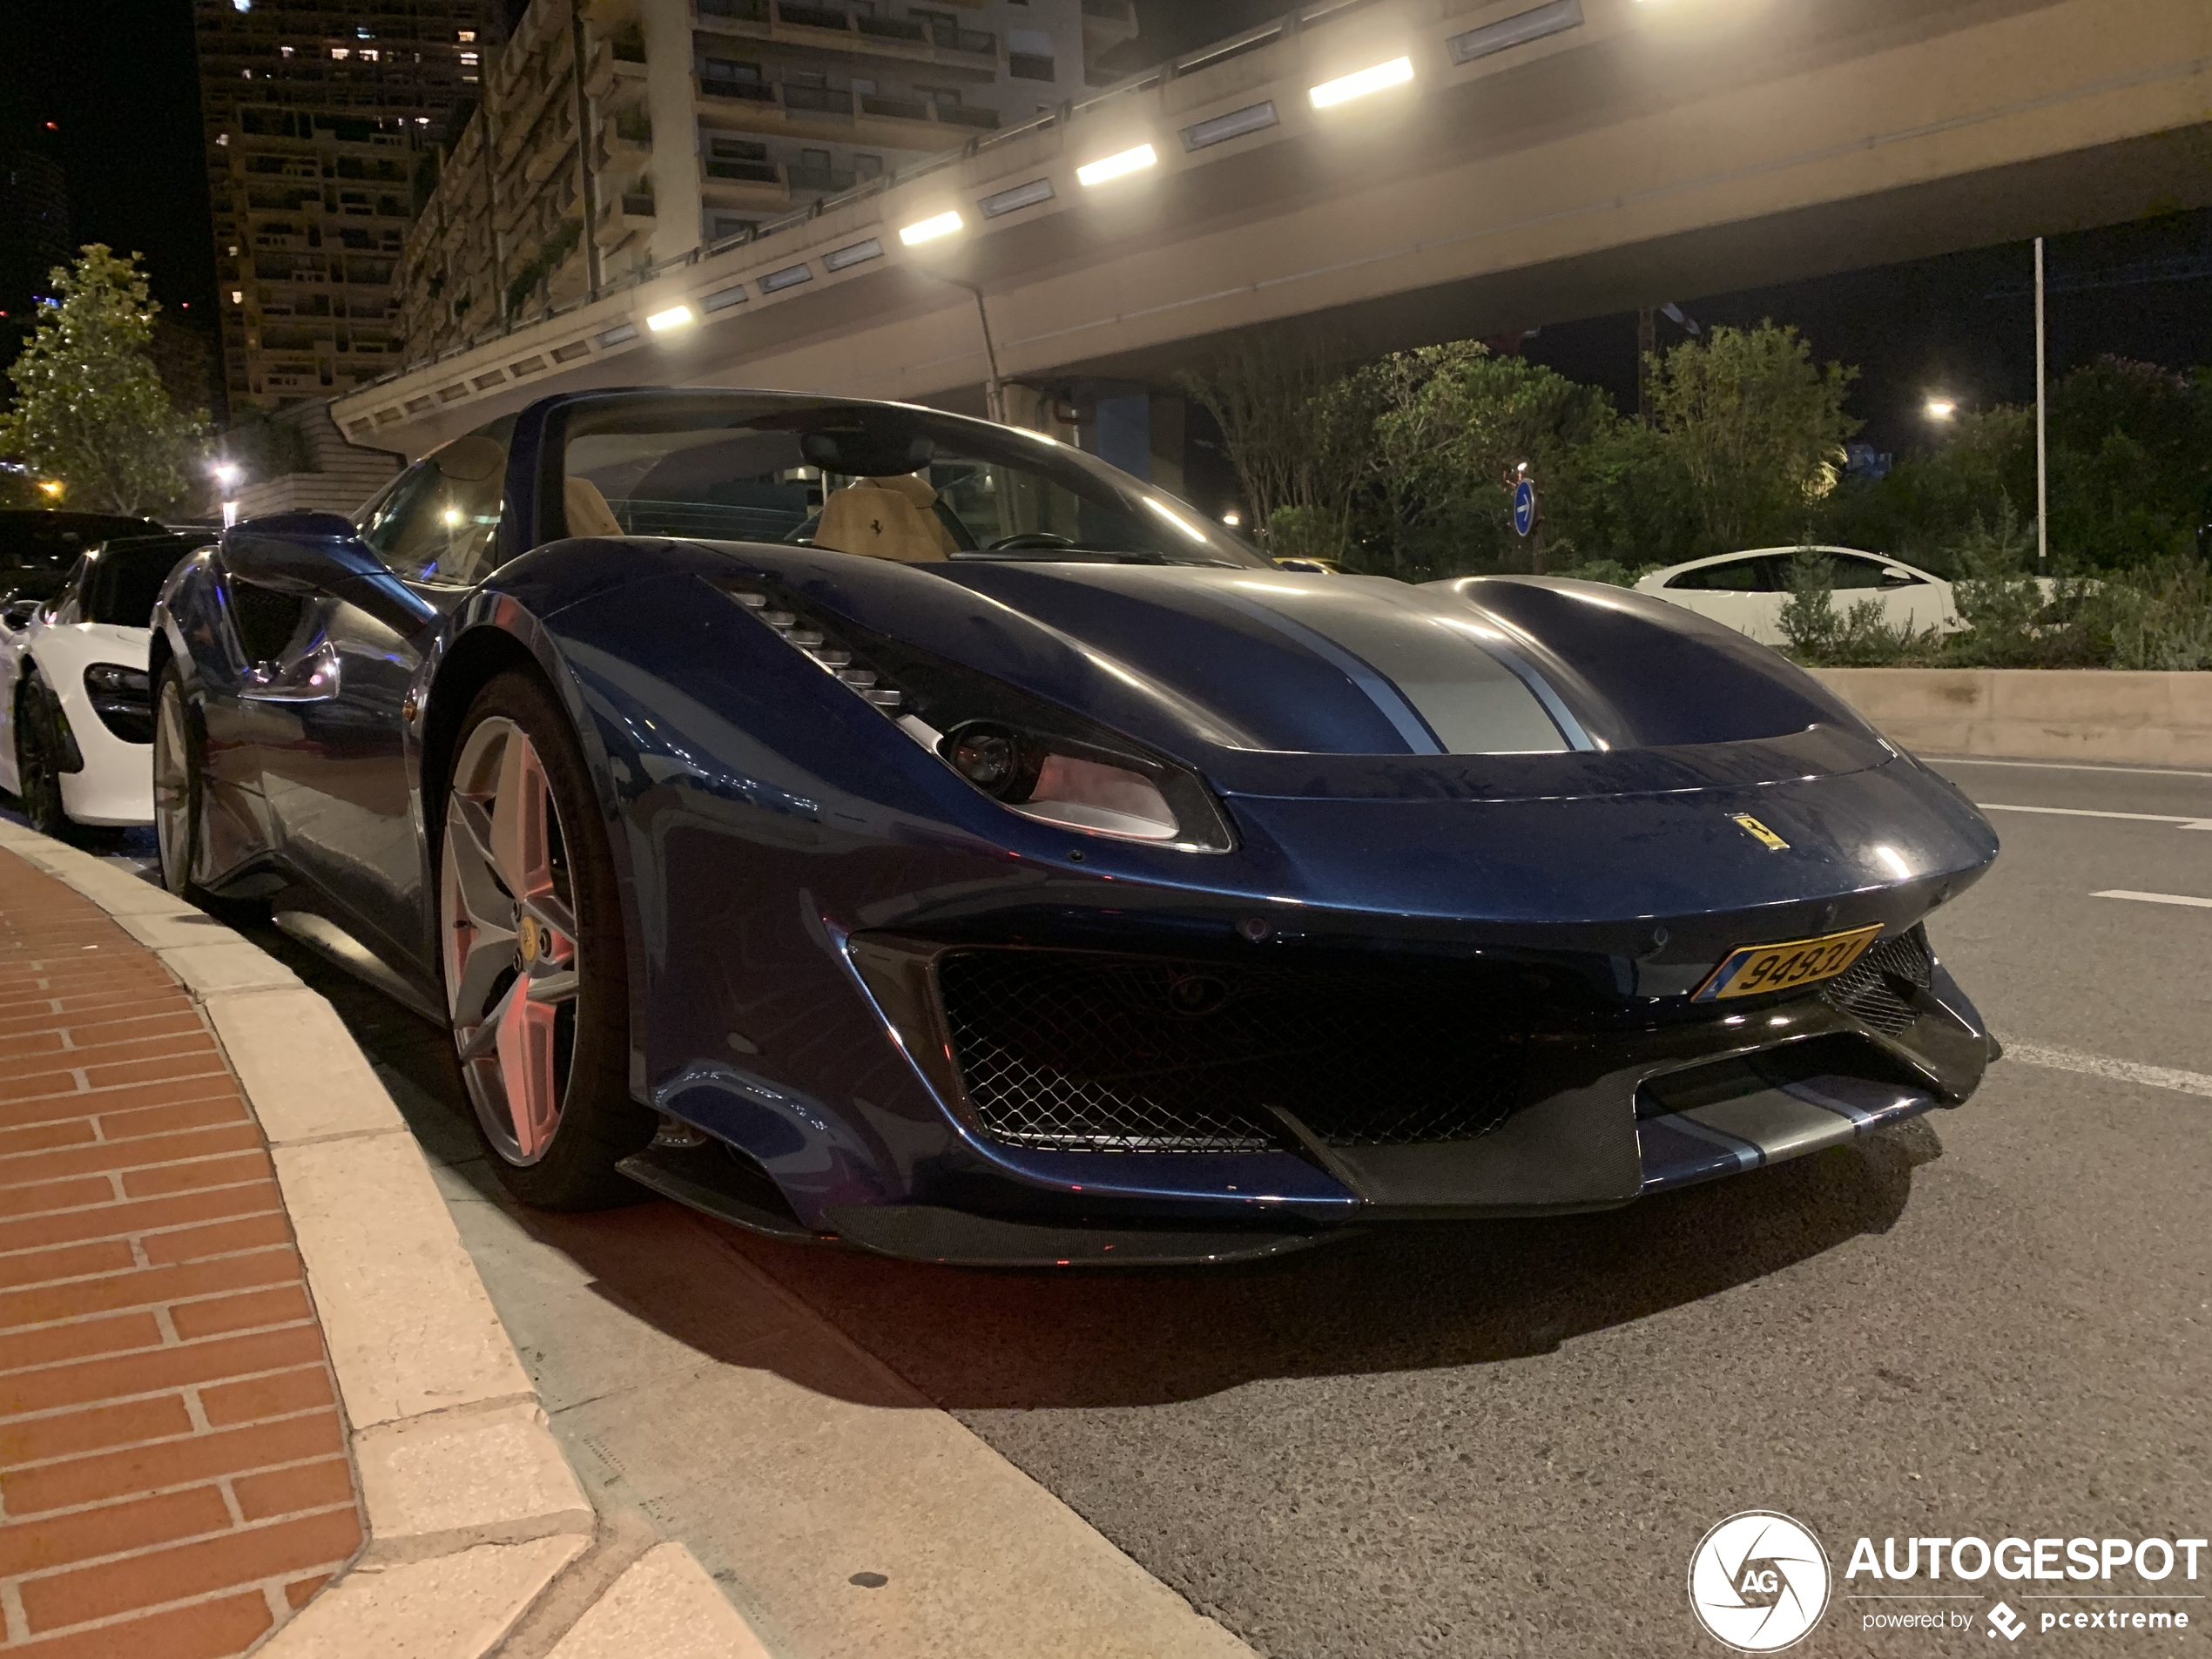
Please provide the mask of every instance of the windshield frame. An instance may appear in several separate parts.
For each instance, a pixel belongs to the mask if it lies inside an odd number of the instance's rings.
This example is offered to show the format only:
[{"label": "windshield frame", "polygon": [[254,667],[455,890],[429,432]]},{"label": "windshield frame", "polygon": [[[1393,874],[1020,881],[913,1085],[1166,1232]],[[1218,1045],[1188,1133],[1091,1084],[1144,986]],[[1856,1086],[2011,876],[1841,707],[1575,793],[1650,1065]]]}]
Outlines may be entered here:
[{"label": "windshield frame", "polygon": [[[1011,550],[960,549],[947,562],[1028,563],[1078,562],[1136,563],[1271,570],[1267,557],[1184,501],[1049,435],[913,404],[873,400],[707,388],[643,388],[579,396],[548,411],[538,449],[536,542],[541,544],[570,534],[564,499],[567,456],[572,436],[590,436],[594,418],[665,411],[675,432],[685,412],[696,410],[701,427],[799,424],[808,416],[892,415],[941,434],[963,456],[1003,454],[1005,467],[1033,471],[1062,489],[1118,511],[1136,525],[1157,527],[1159,556],[1079,546]],[[686,536],[680,539],[710,541],[732,538]]]}]

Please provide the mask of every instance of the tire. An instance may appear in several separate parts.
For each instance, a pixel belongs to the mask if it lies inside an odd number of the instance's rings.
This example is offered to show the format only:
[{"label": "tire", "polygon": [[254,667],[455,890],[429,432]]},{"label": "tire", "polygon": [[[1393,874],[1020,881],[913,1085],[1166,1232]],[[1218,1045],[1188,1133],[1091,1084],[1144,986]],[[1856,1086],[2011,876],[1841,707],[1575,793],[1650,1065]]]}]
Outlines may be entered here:
[{"label": "tire", "polygon": [[201,894],[192,876],[199,857],[204,782],[196,728],[178,663],[172,657],[165,665],[155,687],[155,724],[152,764],[155,825],[163,886],[176,897],[198,899]]},{"label": "tire", "polygon": [[605,822],[575,733],[550,691],[534,674],[510,671],[484,686],[464,717],[449,767],[436,864],[440,965],[458,1062],[492,1170],[516,1198],[539,1208],[583,1211],[644,1197],[614,1166],[650,1142],[658,1119],[628,1094],[629,993],[624,923]]},{"label": "tire", "polygon": [[34,831],[57,840],[74,843],[82,832],[68,817],[62,799],[59,761],[55,743],[53,698],[35,666],[24,678],[19,691],[15,725],[19,796],[24,817]]}]

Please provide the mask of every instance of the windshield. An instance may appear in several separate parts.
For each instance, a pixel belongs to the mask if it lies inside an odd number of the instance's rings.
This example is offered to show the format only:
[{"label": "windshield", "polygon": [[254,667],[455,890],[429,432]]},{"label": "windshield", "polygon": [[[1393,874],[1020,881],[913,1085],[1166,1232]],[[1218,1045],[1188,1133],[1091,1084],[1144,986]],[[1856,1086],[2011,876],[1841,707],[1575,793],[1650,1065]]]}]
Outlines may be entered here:
[{"label": "windshield", "polygon": [[0,595],[49,600],[59,592],[72,568],[86,549],[113,537],[165,534],[160,524],[118,516],[59,511],[12,510],[0,513]]},{"label": "windshield", "polygon": [[563,502],[570,535],[671,535],[705,539],[793,543],[907,563],[1021,560],[1264,567],[1264,560],[1186,504],[1077,450],[1041,435],[912,408],[693,394],[615,399],[575,408],[565,427]]},{"label": "windshield", "polygon": [[165,536],[158,537],[111,541],[88,556],[91,565],[82,586],[82,621],[138,628],[151,627],[154,604],[170,573],[199,543],[183,536]]}]

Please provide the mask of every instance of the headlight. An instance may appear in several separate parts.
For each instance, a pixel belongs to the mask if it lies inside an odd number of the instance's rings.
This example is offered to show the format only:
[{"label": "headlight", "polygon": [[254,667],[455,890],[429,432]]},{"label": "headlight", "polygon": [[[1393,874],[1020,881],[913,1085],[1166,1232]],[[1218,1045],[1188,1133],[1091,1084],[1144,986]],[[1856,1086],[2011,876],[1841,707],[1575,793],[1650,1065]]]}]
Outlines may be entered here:
[{"label": "headlight", "polygon": [[941,759],[972,786],[1026,818],[1085,833],[1210,852],[1228,852],[1234,842],[1226,817],[1197,774],[1091,721],[992,678],[839,619],[818,618],[799,601],[760,582],[748,582],[725,589],[736,601]]},{"label": "headlight", "polygon": [[117,737],[126,742],[151,744],[152,738],[152,711],[150,678],[145,671],[114,664],[94,663],[84,669],[82,679],[86,695],[101,722]]}]

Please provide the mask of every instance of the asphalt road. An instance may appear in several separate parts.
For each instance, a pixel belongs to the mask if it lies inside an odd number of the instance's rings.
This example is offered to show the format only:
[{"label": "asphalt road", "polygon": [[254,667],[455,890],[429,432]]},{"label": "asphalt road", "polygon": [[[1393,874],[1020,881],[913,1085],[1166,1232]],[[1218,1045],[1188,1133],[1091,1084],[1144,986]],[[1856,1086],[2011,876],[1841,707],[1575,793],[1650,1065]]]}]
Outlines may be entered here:
[{"label": "asphalt road", "polygon": [[[1016,1634],[1054,1593],[1050,1554],[942,1496],[944,1468],[981,1442],[1062,1500],[1121,1550],[1265,1656],[1714,1655],[1689,1615],[1683,1581],[1693,1546],[1711,1524],[1743,1508],[1779,1509],[1811,1527],[1833,1557],[1837,1601],[1801,1653],[1990,1653],[1981,1615],[2001,1593],[2027,1615],[2103,1604],[2026,1600],[2078,1584],[1945,1584],[1973,1622],[1959,1634],[1865,1630],[1879,1586],[1839,1576],[1858,1536],[2202,1536],[2212,1530],[2212,907],[2097,894],[2119,892],[2212,900],[2212,776],[1963,762],[1945,766],[1997,822],[2006,849],[1995,873],[1930,924],[1938,948],[2014,1050],[1966,1107],[1788,1166],[1585,1218],[1413,1230],[1240,1270],[1078,1276],[943,1270],[763,1241],[658,1203],[591,1217],[519,1216],[498,1199],[476,1157],[436,1033],[296,953],[375,1057],[435,1157],[469,1242],[573,1453],[603,1503],[686,1541],[788,1654],[1033,1654],[1055,1646]],[[2031,1633],[2101,1653],[2165,1652],[2202,1643],[2212,1602],[2168,1602],[2193,1614],[2188,1635]],[[918,1445],[929,1402],[973,1433]]]}]

